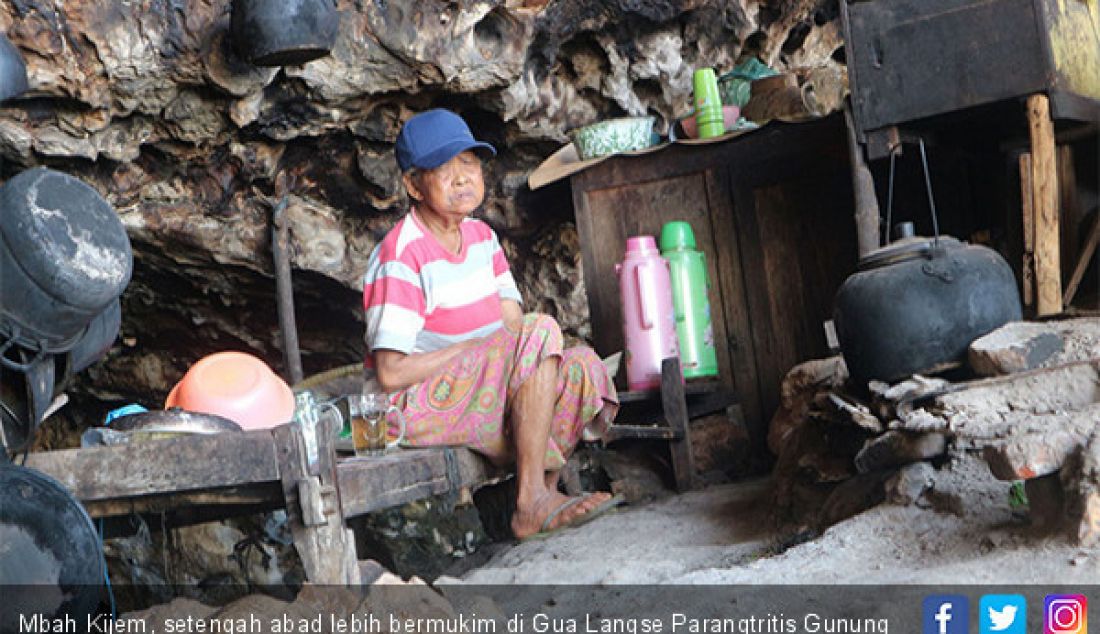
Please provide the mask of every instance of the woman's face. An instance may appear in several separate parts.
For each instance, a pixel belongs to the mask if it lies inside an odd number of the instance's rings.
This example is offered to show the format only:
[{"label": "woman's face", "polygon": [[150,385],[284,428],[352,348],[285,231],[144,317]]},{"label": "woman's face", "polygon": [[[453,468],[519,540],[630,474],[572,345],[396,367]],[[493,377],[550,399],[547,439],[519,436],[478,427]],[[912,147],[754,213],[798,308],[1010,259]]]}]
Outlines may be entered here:
[{"label": "woman's face", "polygon": [[416,175],[408,174],[404,175],[404,181],[409,194],[418,204],[418,208],[426,209],[445,217],[466,217],[482,204],[484,197],[484,186],[481,159],[472,151],[466,151],[457,155],[447,162],[437,168],[419,171]]}]

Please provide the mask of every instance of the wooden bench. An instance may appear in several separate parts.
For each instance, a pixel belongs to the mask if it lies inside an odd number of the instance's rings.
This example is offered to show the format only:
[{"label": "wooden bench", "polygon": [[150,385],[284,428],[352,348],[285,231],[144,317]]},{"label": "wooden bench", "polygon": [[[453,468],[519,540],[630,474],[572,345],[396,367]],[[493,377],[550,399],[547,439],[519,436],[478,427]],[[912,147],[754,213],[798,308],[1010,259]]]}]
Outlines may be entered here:
[{"label": "wooden bench", "polygon": [[134,514],[162,514],[171,525],[183,525],[284,508],[309,580],[316,583],[356,583],[359,577],[353,539],[344,520],[426,497],[486,485],[502,475],[483,458],[464,448],[403,449],[375,459],[338,459],[334,449],[335,428],[328,418],[318,434],[319,460],[312,473],[304,458],[304,440],[300,427],[287,424],[274,429],[207,436],[191,436],[133,444],[75,449],[29,454],[26,465],[56,478],[80,500],[93,518],[125,517]]},{"label": "wooden bench", "polygon": [[[108,519],[140,514],[161,515],[166,525],[178,526],[285,508],[295,544],[310,582],[340,584],[358,581],[358,566],[352,537],[345,520],[427,497],[476,488],[497,480],[505,474],[469,449],[448,447],[398,450],[376,458],[340,458],[336,452],[336,421],[326,417],[317,431],[318,459],[312,470],[306,459],[303,430],[292,423],[272,429],[213,435],[198,435],[121,445],[83,448],[29,454],[26,465],[54,477],[80,500],[92,518]],[[643,404],[657,419],[611,426],[611,441],[629,438],[669,440],[677,488],[691,489],[694,469],[688,427],[690,418],[723,408],[732,402],[732,395],[716,384],[683,384],[677,359],[665,359],[661,391],[621,393],[624,405]]]}]

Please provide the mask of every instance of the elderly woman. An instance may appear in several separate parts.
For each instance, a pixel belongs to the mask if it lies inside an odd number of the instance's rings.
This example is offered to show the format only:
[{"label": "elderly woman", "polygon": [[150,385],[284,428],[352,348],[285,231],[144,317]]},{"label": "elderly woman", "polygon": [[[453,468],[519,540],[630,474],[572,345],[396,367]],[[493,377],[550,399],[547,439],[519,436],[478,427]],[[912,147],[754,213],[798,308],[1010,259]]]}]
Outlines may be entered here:
[{"label": "elderly woman", "polygon": [[499,465],[515,464],[518,489],[511,529],[519,539],[586,521],[619,501],[602,492],[571,498],[558,492],[559,471],[585,431],[600,437],[615,416],[618,406],[616,393],[605,366],[589,347],[563,348],[562,331],[551,316],[523,313],[522,300],[497,237],[486,223],[469,217],[485,199],[481,157],[496,155],[492,145],[475,140],[465,122],[453,112],[437,109],[415,115],[404,124],[394,149],[412,207],[372,252],[365,279],[366,343],[379,382],[403,411],[408,423],[407,442],[413,445],[466,445]]}]

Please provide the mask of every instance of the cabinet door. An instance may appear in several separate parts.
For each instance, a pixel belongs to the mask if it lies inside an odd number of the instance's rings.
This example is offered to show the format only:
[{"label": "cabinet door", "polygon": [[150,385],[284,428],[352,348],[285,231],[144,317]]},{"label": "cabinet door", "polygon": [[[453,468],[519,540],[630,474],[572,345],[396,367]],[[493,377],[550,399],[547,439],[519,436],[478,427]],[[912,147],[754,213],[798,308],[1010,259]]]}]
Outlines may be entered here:
[{"label": "cabinet door", "polygon": [[857,249],[850,181],[846,169],[807,169],[779,180],[735,179],[735,208],[745,281],[748,320],[751,324],[761,404],[769,419],[779,404],[781,382],[792,367],[808,360],[828,356],[823,324],[832,318],[834,295],[848,275],[855,270]]}]

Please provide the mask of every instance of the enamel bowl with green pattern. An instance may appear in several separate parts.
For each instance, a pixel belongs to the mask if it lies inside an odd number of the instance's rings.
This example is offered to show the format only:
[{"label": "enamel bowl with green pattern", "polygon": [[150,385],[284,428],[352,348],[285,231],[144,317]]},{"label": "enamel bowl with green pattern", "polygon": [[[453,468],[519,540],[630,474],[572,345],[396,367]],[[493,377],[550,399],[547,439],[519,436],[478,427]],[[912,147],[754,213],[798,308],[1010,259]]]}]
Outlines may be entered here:
[{"label": "enamel bowl with green pattern", "polygon": [[655,143],[653,127],[656,119],[650,115],[640,117],[624,117],[605,120],[575,130],[572,134],[572,139],[580,159],[585,160],[622,152],[636,151],[649,147]]}]

